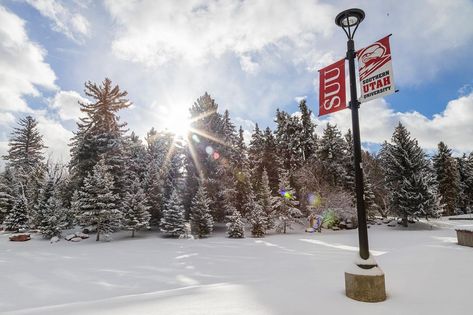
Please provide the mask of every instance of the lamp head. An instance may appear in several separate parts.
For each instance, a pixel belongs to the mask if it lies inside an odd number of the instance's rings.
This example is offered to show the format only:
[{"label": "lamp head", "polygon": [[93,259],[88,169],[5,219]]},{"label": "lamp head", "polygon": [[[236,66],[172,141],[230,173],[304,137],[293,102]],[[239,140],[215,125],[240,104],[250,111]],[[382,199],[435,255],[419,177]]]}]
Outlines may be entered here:
[{"label": "lamp head", "polygon": [[[335,21],[336,25],[342,27],[349,38],[349,39],[353,39],[353,36],[360,23],[364,20],[365,14],[363,10],[357,8],[354,8],[343,11],[336,16]],[[354,30],[352,31],[352,27]]]}]

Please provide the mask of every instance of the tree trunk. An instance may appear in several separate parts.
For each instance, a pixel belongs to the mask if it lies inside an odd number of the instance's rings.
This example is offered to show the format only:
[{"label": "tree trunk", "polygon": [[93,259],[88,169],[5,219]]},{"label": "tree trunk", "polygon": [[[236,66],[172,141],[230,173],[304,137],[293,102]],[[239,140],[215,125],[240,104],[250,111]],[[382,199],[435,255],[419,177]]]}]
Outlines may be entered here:
[{"label": "tree trunk", "polygon": [[135,232],[134,228],[132,231],[132,238],[134,238]]},{"label": "tree trunk", "polygon": [[402,224],[404,227],[408,227],[408,220],[407,216],[403,216],[402,220]]},{"label": "tree trunk", "polygon": [[286,222],[284,222],[284,225],[283,234],[286,234]]},{"label": "tree trunk", "polygon": [[96,241],[99,241],[100,239],[100,234],[98,229],[97,232]]}]

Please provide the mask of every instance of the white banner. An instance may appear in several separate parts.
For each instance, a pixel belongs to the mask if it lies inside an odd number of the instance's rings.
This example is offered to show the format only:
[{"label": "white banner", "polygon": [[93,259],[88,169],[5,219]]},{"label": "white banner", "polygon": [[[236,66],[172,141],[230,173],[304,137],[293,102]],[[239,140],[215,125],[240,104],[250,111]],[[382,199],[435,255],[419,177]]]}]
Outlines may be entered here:
[{"label": "white banner", "polygon": [[362,103],[394,93],[395,89],[393,77],[392,64],[389,40],[389,36],[387,36],[382,39],[367,47],[357,52],[359,69],[359,76],[361,91],[361,96],[359,100]]}]

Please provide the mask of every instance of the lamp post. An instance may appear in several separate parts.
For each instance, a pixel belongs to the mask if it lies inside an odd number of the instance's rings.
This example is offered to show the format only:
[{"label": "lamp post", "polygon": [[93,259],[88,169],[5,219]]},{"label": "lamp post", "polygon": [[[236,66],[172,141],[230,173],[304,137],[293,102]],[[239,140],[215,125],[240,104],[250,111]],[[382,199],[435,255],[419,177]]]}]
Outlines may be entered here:
[{"label": "lamp post", "polygon": [[[364,200],[364,192],[363,177],[361,155],[361,149],[358,111],[360,103],[357,99],[357,95],[355,69],[355,48],[353,38],[356,31],[359,25],[363,20],[365,16],[364,12],[360,9],[349,9],[338,14],[335,20],[336,24],[342,28],[348,37],[347,46],[347,57],[349,64],[350,91],[351,97],[349,104],[352,114],[353,143],[354,153],[355,185],[358,223],[359,249],[359,253],[362,260],[365,261],[369,259],[369,250],[366,215]],[[366,270],[376,266],[367,262],[358,265]]]},{"label": "lamp post", "polygon": [[[370,255],[369,250],[364,195],[363,176],[361,154],[361,147],[358,108],[359,110],[360,103],[357,98],[356,78],[355,69],[355,47],[353,39],[355,33],[360,23],[364,20],[365,14],[361,9],[354,8],[341,12],[336,16],[335,23],[343,29],[348,38],[346,59],[348,59],[349,65],[350,92],[351,98],[349,106],[352,112],[353,145],[354,151],[355,186],[358,223],[359,251],[359,258],[356,262],[356,268],[350,268],[350,270],[345,272],[345,283],[346,295],[353,299],[366,302],[380,302],[386,299],[384,274]],[[369,272],[365,269],[369,269],[374,272]]]}]

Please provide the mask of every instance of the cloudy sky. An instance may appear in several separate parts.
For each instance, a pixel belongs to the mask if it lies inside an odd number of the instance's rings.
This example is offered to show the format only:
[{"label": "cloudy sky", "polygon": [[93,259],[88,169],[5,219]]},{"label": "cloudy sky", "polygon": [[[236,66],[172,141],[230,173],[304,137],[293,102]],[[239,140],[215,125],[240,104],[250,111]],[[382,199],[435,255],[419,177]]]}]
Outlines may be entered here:
[{"label": "cloudy sky", "polygon": [[[305,96],[314,113],[318,115],[318,75],[317,70],[343,57],[346,48],[344,32],[333,23],[337,13],[352,6],[362,8],[367,14],[356,35],[356,47],[361,48],[391,33],[391,46],[395,79],[399,93],[363,104],[361,111],[361,132],[365,147],[376,148],[376,144],[388,139],[398,121],[402,121],[425,149],[432,150],[441,139],[459,153],[473,151],[473,63],[470,58],[473,47],[473,2],[469,0],[364,1],[268,0],[223,0],[217,1],[195,0],[183,1],[167,0],[0,0],[0,155],[6,152],[9,133],[19,117],[31,114],[37,118],[49,152],[54,158],[68,161],[67,144],[80,114],[76,100],[84,99],[83,86],[85,81],[101,82],[107,76],[127,91],[134,106],[119,114],[140,136],[153,126],[159,129],[166,128],[175,118],[185,114],[195,99],[207,91],[217,100],[221,110],[228,109],[235,122],[250,131],[256,121],[262,126],[274,126],[273,116],[277,107],[292,113],[297,111],[297,100]],[[345,131],[350,125],[350,112],[346,110],[319,120],[320,130],[327,120],[337,123]]]}]

